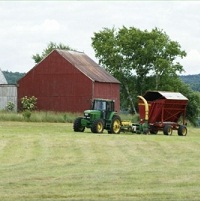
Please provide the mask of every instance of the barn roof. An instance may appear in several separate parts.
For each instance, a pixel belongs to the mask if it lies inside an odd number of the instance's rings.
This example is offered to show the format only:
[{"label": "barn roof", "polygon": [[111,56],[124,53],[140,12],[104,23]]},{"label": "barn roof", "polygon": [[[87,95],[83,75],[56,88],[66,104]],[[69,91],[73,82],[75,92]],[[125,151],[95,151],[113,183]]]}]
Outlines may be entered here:
[{"label": "barn roof", "polygon": [[0,68],[0,84],[8,84],[6,79],[2,71],[1,70]]},{"label": "barn roof", "polygon": [[98,82],[102,82],[117,83],[121,83],[103,68],[101,67],[83,52],[72,51],[60,50],[53,50],[56,51],[63,57],[80,71],[92,80]]}]

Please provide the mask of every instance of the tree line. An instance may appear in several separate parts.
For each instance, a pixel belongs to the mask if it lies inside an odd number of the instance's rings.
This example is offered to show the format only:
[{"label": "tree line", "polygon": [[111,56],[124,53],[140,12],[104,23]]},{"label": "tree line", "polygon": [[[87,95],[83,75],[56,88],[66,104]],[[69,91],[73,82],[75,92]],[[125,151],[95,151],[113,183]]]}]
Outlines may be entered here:
[{"label": "tree line", "polygon": [[25,73],[16,72],[6,71],[2,71],[2,73],[3,73],[5,78],[6,78],[8,84],[17,84],[17,81],[25,75]]}]

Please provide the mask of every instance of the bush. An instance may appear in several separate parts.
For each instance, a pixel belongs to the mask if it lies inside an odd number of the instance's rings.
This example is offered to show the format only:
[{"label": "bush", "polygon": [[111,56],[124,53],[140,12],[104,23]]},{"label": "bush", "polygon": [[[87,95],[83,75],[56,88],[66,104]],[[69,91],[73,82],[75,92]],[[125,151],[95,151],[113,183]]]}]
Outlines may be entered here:
[{"label": "bush", "polygon": [[35,96],[29,97],[25,96],[21,98],[21,102],[23,111],[23,116],[26,120],[30,120],[31,115],[31,111],[35,110],[36,108],[37,98]]},{"label": "bush", "polygon": [[5,110],[6,108],[6,111],[10,112],[14,111],[15,105],[15,104],[10,101],[7,103]]},{"label": "bush", "polygon": [[29,120],[31,116],[31,111],[30,110],[27,110],[23,111],[23,117],[27,120]]},{"label": "bush", "polygon": [[27,110],[32,111],[36,109],[37,99],[35,96],[29,97],[25,96],[21,98],[22,109],[25,110]]}]

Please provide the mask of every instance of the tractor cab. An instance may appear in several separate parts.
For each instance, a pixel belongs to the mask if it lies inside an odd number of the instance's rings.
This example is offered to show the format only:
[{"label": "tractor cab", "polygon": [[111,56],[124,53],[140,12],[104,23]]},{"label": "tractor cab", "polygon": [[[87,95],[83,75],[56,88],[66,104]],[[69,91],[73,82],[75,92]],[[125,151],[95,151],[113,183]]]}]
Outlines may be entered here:
[{"label": "tractor cab", "polygon": [[94,99],[92,106],[93,111],[94,110],[107,111],[114,111],[114,102],[113,100],[109,100],[105,99],[106,100],[102,99]]},{"label": "tractor cab", "polygon": [[114,102],[115,103],[113,100],[103,99],[94,99],[93,103],[92,104],[92,110],[97,110],[101,113],[101,117],[104,119],[109,119],[111,111],[112,112],[114,112],[115,108]]},{"label": "tractor cab", "polygon": [[89,110],[85,110],[84,113],[84,117],[79,117],[75,120],[74,125],[74,131],[77,132],[83,132],[85,128],[90,128],[93,133],[102,133],[104,129],[108,130],[108,133],[120,133],[121,121],[120,117],[118,116],[114,106],[115,101],[114,100],[106,99],[94,99],[92,103],[92,108]]}]

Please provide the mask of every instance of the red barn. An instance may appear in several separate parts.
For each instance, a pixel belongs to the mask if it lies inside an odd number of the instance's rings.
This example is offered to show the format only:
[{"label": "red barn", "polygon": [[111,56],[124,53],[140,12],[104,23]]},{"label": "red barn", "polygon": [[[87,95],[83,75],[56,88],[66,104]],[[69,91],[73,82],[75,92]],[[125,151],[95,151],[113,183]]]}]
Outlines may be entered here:
[{"label": "red barn", "polygon": [[34,67],[22,78],[18,82],[18,102],[20,105],[20,99],[25,96],[33,96],[37,97],[37,109],[47,111],[74,112],[82,112],[85,110],[90,108],[92,99],[96,98],[115,99],[115,108],[118,112],[120,109],[120,82],[111,75],[85,54],[81,52],[58,50],[53,50],[50,54]]}]

